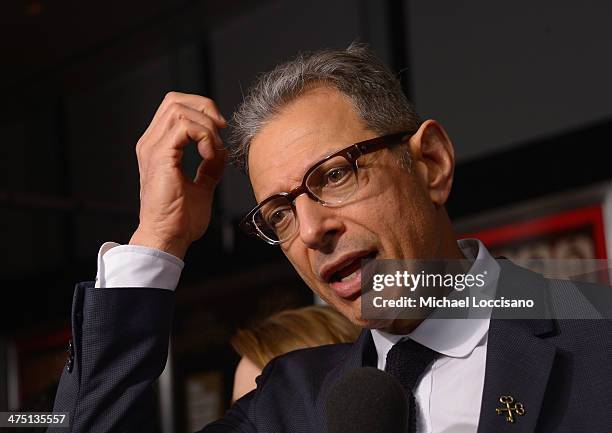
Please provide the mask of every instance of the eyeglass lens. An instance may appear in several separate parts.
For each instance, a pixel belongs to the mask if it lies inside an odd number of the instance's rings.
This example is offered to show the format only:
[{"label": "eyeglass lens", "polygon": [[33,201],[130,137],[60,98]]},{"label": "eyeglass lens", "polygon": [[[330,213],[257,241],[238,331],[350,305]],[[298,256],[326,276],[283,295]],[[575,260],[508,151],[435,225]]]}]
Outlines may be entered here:
[{"label": "eyeglass lens", "polygon": [[[342,156],[336,156],[320,164],[309,174],[306,180],[306,186],[309,190],[322,204],[329,205],[340,204],[352,195],[358,187],[357,177],[353,165]],[[298,224],[294,207],[287,197],[280,196],[262,206],[253,216],[253,222],[263,236],[274,242],[286,240],[294,234]]]}]

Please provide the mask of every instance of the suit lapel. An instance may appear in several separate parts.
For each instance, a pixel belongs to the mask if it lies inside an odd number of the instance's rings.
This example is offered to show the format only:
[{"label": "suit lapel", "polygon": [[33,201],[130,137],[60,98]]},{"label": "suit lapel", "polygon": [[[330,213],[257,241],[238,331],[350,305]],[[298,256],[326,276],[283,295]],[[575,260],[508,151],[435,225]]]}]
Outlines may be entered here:
[{"label": "suit lapel", "polygon": [[[534,335],[517,321],[505,320],[492,320],[489,333],[485,379],[478,432],[483,433],[497,432],[528,433],[534,432],[544,398],[550,372],[552,368],[556,350],[554,346]],[[502,395],[508,395],[513,397],[515,401],[524,404],[525,415],[516,417],[514,423],[507,422],[504,415],[496,414],[496,408],[506,407],[499,401]]]},{"label": "suit lapel", "polygon": [[[498,319],[494,310],[488,336],[486,369],[478,433],[531,433],[535,431],[557,349],[544,338],[556,332],[555,323],[549,319],[534,320],[518,319]],[[546,283],[541,276],[510,264],[502,264],[502,271],[498,289],[508,297],[515,298],[524,296],[533,298],[543,309],[544,318],[548,310],[546,291]],[[496,408],[507,408],[499,399],[503,396],[511,396],[515,403],[522,402],[525,412],[524,416],[514,416],[514,423],[507,421],[504,414],[496,414]]]}]

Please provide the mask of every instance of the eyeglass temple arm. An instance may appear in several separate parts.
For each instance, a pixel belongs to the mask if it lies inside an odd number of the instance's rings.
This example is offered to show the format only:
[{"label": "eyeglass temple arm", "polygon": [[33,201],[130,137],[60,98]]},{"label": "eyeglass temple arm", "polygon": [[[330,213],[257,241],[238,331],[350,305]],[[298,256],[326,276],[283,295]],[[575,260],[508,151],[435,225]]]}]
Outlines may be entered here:
[{"label": "eyeglass temple arm", "polygon": [[378,137],[359,143],[355,145],[360,154],[359,156],[364,154],[371,153],[389,146],[403,143],[411,134],[404,132],[400,132],[402,133],[398,133],[386,136]]}]

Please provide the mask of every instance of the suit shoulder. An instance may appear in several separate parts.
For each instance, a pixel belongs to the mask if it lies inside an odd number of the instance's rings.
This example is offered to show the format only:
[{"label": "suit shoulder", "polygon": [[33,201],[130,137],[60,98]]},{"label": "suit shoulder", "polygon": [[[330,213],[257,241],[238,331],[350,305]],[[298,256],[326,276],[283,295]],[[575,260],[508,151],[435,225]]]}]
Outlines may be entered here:
[{"label": "suit shoulder", "polygon": [[317,370],[319,374],[333,368],[342,362],[348,352],[354,343],[342,343],[340,344],[332,344],[295,350],[279,356],[275,359],[277,367],[303,370]]},{"label": "suit shoulder", "polygon": [[612,319],[612,286],[588,282],[581,282],[564,279],[545,279],[548,285],[548,291],[555,310],[556,317],[562,319]]},{"label": "suit shoulder", "polygon": [[285,391],[291,389],[316,393],[327,375],[333,370],[345,362],[347,355],[352,347],[352,343],[344,343],[340,344],[333,344],[295,350],[279,356],[271,360],[265,367],[261,376],[257,378],[258,389],[282,387]]}]

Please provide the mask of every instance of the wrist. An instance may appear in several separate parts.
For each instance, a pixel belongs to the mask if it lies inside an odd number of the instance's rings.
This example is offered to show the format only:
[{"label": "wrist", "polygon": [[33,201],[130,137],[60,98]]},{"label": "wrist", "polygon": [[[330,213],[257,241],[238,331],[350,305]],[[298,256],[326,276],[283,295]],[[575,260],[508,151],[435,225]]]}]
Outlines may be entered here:
[{"label": "wrist", "polygon": [[129,241],[129,245],[137,245],[159,250],[165,252],[183,260],[183,259],[190,244],[180,239],[166,239],[158,235],[146,231],[139,228],[134,233]]}]

